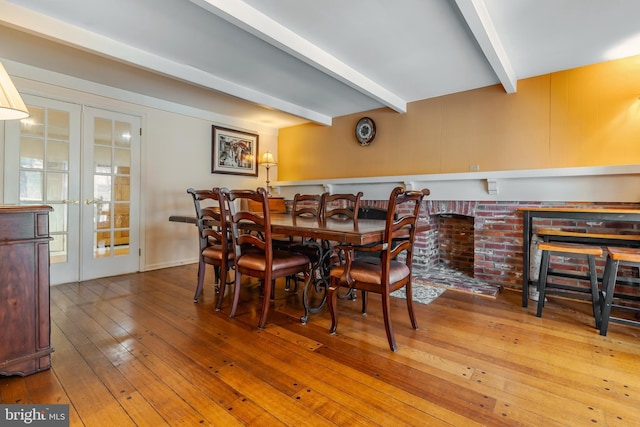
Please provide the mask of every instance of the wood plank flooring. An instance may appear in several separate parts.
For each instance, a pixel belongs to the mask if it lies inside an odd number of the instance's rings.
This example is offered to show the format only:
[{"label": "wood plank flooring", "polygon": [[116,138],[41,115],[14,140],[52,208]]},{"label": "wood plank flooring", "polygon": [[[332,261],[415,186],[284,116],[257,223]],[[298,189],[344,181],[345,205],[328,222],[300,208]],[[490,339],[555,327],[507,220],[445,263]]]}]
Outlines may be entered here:
[{"label": "wood plank flooring", "polygon": [[300,296],[285,292],[279,282],[266,329],[257,331],[260,298],[257,285],[244,287],[239,315],[230,320],[228,300],[220,313],[215,311],[210,268],[204,296],[198,304],[191,302],[197,277],[195,264],[167,269],[56,286],[51,291],[53,360],[52,369],[26,377],[0,377],[0,403],[70,403],[71,426],[311,425],[386,426],[412,425],[499,426],[640,426],[640,329],[613,324],[606,338],[596,332],[587,303],[550,298],[540,319],[534,316],[535,307],[520,308],[520,293],[506,290],[495,299],[448,290],[430,305],[416,305],[419,330],[411,330],[404,301],[393,299],[393,321],[399,352],[388,351],[378,296],[370,296],[368,317],[360,316],[360,301],[339,301],[340,322],[337,335],[328,334],[330,319],[326,311],[311,316],[306,326],[298,321],[302,311]]}]

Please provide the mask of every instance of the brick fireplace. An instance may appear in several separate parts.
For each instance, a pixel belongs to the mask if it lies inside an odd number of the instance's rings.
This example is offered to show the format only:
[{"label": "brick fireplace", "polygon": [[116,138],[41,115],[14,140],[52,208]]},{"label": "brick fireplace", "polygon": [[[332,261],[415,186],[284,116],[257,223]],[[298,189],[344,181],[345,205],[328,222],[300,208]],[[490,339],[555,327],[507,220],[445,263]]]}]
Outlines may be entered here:
[{"label": "brick fireplace", "polygon": [[475,248],[475,230],[476,202],[448,201],[438,201],[426,200],[426,221],[429,225],[429,231],[417,236],[415,262],[428,268],[436,264],[443,264],[451,268],[465,273],[474,278]]},{"label": "brick fireplace", "polygon": [[[417,235],[415,246],[414,264],[428,268],[437,264],[444,264],[453,269],[467,273],[471,277],[488,283],[510,288],[521,289],[522,273],[522,245],[523,231],[522,214],[516,211],[517,207],[530,206],[556,206],[638,208],[639,204],[621,203],[529,202],[483,201],[456,201],[426,200],[420,221],[427,224],[427,230]],[[603,233],[610,232],[640,233],[640,225],[616,223],[610,224],[604,223],[588,224],[572,221],[546,220],[534,224],[534,230],[538,228],[560,227],[578,230],[585,227],[597,227],[591,231]],[[386,208],[386,201],[369,201],[363,201],[365,205]],[[600,270],[604,267],[604,259],[597,262]],[[576,264],[576,269],[585,267]],[[631,271],[627,274],[638,274]]]}]

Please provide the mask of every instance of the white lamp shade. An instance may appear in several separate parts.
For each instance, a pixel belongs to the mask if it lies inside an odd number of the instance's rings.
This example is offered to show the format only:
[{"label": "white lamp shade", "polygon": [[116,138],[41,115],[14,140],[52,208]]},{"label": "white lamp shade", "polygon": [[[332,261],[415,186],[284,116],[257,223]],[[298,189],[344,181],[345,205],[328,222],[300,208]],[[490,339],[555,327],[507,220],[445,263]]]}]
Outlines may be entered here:
[{"label": "white lamp shade", "polygon": [[28,117],[29,113],[25,104],[2,64],[0,62],[0,120],[7,120],[20,119]]},{"label": "white lamp shade", "polygon": [[260,160],[259,164],[263,166],[268,167],[276,166],[277,164],[272,154],[268,151],[264,153],[263,153],[260,159]]}]

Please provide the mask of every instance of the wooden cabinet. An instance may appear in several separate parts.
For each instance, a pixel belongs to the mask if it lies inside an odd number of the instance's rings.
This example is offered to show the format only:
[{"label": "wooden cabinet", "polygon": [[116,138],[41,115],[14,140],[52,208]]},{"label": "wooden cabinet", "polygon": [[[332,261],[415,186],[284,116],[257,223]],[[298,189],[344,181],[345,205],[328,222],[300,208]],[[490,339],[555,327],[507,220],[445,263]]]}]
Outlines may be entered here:
[{"label": "wooden cabinet", "polygon": [[2,206],[0,210],[0,375],[27,375],[50,368],[52,348],[50,342],[49,255],[49,212],[53,209],[48,206]]}]

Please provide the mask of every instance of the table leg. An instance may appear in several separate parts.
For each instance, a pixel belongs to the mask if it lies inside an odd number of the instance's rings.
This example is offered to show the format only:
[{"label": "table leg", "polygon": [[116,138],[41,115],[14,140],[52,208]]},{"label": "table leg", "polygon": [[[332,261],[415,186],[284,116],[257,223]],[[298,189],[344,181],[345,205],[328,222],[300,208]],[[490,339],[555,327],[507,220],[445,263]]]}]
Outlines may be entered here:
[{"label": "table leg", "polygon": [[305,313],[300,319],[302,324],[306,324],[310,313],[318,313],[326,303],[328,284],[328,276],[331,250],[329,246],[325,247],[324,242],[318,242],[314,241],[313,243],[317,248],[319,256],[316,265],[312,265],[309,279],[304,285],[302,300]]},{"label": "table leg", "polygon": [[[303,305],[305,312],[301,319],[301,323],[305,324],[310,313],[317,313],[326,305],[327,293],[330,283],[330,272],[332,264],[336,262],[336,258],[332,258],[333,250],[331,243],[327,241],[322,241],[321,243],[313,242],[317,245],[319,252],[319,260],[316,266],[312,266],[312,273],[303,290]],[[337,292],[337,297],[341,299],[356,299],[356,294],[354,288],[350,288],[344,293]],[[342,258],[340,262],[345,262]]]},{"label": "table leg", "polygon": [[532,236],[532,222],[531,213],[528,211],[523,211],[523,256],[522,293],[522,307],[528,307],[529,289],[529,283],[530,277],[529,273],[530,269],[530,244]]}]

